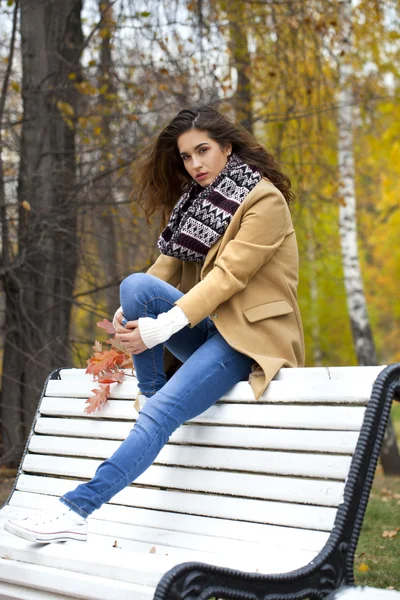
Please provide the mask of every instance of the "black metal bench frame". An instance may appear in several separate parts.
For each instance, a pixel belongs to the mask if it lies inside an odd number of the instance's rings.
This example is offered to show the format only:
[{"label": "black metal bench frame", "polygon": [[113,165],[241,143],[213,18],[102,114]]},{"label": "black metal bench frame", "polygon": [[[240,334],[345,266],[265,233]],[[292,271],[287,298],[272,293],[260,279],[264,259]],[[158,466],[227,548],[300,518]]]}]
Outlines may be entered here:
[{"label": "black metal bench frame", "polygon": [[212,598],[242,600],[319,600],[342,586],[354,585],[354,557],[383,440],[393,400],[400,400],[400,362],[388,366],[379,374],[374,384],[345,486],[343,503],[339,506],[332,532],[326,544],[314,561],[305,567],[288,573],[271,575],[243,572],[196,562],[183,563],[173,568],[163,576],[158,585],[153,600],[207,600]]}]

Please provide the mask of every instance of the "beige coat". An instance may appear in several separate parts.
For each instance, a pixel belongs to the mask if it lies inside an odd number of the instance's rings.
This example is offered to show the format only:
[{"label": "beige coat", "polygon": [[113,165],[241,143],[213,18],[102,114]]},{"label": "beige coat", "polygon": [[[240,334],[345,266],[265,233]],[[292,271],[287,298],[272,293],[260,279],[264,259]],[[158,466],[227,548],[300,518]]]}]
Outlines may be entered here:
[{"label": "beige coat", "polygon": [[303,329],[297,299],[298,272],[299,264],[297,243],[289,209],[281,192],[265,177],[253,189],[238,208],[225,232],[210,249],[203,264],[181,260],[161,254],[147,272],[176,287],[185,294],[174,303],[181,307],[189,319],[189,327],[193,327],[206,317],[210,316],[221,335],[232,347],[254,359],[249,379],[255,398],[259,399],[271,380],[281,367],[304,367],[305,355]]}]

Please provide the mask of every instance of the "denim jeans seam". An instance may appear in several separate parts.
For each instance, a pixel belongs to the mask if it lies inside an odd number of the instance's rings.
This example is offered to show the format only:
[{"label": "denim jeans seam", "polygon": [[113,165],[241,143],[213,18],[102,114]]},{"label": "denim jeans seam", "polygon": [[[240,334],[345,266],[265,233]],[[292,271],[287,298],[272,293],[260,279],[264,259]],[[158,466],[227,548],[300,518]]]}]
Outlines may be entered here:
[{"label": "denim jeans seam", "polygon": [[[155,351],[154,346],[151,350],[152,364],[152,389],[151,396],[155,394],[156,392],[156,382],[155,384],[156,376],[156,364]],[[147,302],[145,302],[144,305],[145,317],[147,317],[148,311],[147,306]]]},{"label": "denim jeans seam", "polygon": [[[160,429],[161,429],[166,419],[170,416],[171,412],[175,409],[177,405],[185,399],[189,393],[193,393],[193,387],[190,392],[189,392],[184,396],[179,398],[177,401],[165,416],[163,420],[160,424]],[[145,452],[152,448],[156,438],[154,438],[148,447],[147,445],[142,454],[133,468],[124,475],[130,478],[130,474],[137,465],[144,458]],[[219,368],[228,363],[240,353],[236,351],[236,353],[234,354],[221,364],[220,364],[210,373],[209,378],[215,373],[216,373]],[[118,481],[113,484],[113,487],[118,486],[120,482],[125,478],[121,477]]]},{"label": "denim jeans seam", "polygon": [[71,508],[71,510],[73,510],[85,518],[86,518],[90,515],[84,509],[84,508],[87,504],[88,501],[85,501],[83,507],[78,507],[75,503],[68,499],[61,496],[60,501],[64,504],[75,508]]}]

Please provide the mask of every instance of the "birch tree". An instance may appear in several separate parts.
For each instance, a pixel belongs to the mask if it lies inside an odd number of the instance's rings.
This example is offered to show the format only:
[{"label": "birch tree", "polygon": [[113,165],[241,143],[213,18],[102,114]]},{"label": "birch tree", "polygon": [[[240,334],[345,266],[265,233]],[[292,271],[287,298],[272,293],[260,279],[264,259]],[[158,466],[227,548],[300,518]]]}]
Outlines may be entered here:
[{"label": "birch tree", "polygon": [[[355,186],[355,171],[353,145],[353,121],[354,99],[352,82],[353,76],[351,53],[352,53],[352,0],[341,0],[339,4],[340,20],[339,92],[338,97],[338,163],[341,186],[341,200],[339,204],[339,225],[344,279],[351,330],[357,358],[360,365],[377,365],[378,361],[367,309],[360,266],[357,239],[356,195]],[[400,474],[400,457],[397,446],[393,424],[389,418],[381,455],[382,466],[386,474]]]}]

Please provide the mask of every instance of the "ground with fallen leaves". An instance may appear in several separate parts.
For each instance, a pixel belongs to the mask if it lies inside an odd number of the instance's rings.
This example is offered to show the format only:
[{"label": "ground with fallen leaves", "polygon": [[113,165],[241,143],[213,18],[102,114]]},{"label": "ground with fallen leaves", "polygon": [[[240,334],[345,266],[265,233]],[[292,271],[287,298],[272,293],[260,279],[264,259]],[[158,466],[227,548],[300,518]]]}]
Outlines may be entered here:
[{"label": "ground with fallen leaves", "polygon": [[360,585],[392,589],[400,591],[400,477],[384,477],[379,467],[375,477],[373,488],[368,505],[358,546],[355,561],[355,573],[356,583]]}]

